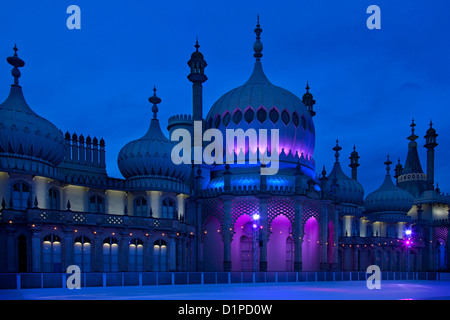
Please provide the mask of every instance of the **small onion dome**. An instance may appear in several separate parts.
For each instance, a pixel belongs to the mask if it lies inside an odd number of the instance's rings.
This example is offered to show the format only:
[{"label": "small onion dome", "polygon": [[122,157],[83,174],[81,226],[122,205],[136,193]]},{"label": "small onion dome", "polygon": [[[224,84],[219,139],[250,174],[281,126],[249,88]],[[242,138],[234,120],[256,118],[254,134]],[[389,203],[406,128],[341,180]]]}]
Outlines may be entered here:
[{"label": "small onion dome", "polygon": [[56,166],[64,160],[65,152],[65,141],[62,132],[52,123],[36,114],[28,105],[23,94],[22,87],[18,85],[20,74],[18,67],[22,67],[24,63],[17,55],[17,47],[14,47],[14,56],[7,59],[10,64],[14,66],[12,73],[14,77],[14,84],[12,84],[9,95],[5,101],[0,106],[0,156],[18,158],[38,161],[47,165]]},{"label": "small onion dome", "polygon": [[365,200],[365,209],[367,213],[407,213],[411,208],[413,204],[413,196],[408,192],[394,185],[389,172],[391,161],[388,159],[385,163],[387,167],[387,173],[384,181],[380,188],[368,195]]},{"label": "small onion dome", "polygon": [[328,176],[326,180],[326,186],[329,192],[334,193],[336,197],[335,200],[340,203],[345,203],[359,205],[363,203],[364,194],[364,190],[361,184],[357,181],[349,177],[343,172],[339,162],[339,152],[342,148],[338,145],[338,141],[336,141],[336,145],[333,149],[335,152],[335,156],[336,160],[333,168],[331,172]]},{"label": "small onion dome", "polygon": [[175,165],[171,159],[171,153],[175,144],[168,139],[162,132],[156,115],[158,110],[157,106],[162,100],[156,96],[156,89],[154,89],[154,95],[148,99],[152,104],[153,117],[150,126],[146,134],[141,138],[130,142],[123,147],[119,153],[118,158],[118,165],[122,174],[126,179],[147,178],[163,178],[174,179],[180,181],[184,181],[190,176],[190,165],[183,165],[185,164]]}]

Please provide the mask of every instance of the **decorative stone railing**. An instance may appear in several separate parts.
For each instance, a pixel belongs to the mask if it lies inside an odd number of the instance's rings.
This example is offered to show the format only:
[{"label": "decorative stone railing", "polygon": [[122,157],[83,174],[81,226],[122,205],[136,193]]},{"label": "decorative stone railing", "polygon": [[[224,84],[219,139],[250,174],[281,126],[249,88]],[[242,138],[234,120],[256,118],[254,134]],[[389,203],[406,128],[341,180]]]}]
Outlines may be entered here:
[{"label": "decorative stone railing", "polygon": [[78,212],[74,211],[50,210],[35,208],[30,208],[24,211],[7,209],[0,210],[0,223],[13,224],[64,224],[64,226],[85,226],[108,227],[116,227],[155,230],[170,230],[183,233],[194,232],[194,227],[188,225],[184,222],[179,220],[148,217],[139,217],[124,215],[118,215],[95,213]]}]

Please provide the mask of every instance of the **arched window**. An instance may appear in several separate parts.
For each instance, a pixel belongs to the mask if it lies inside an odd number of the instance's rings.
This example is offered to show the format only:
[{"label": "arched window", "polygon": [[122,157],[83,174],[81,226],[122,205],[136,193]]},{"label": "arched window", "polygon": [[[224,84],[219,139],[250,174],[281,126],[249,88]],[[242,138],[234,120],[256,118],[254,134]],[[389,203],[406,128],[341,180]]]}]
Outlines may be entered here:
[{"label": "arched window", "polygon": [[286,240],[286,271],[294,271],[295,249],[294,246],[294,242],[292,237],[288,237]]},{"label": "arched window", "polygon": [[17,182],[13,185],[12,190],[12,200],[13,208],[16,209],[21,210],[25,210],[28,206],[28,202],[31,202],[31,186],[24,182]]},{"label": "arched window", "polygon": [[143,241],[139,239],[134,239],[130,241],[129,246],[129,260],[128,271],[143,271],[144,267],[144,254],[143,256],[144,250]]},{"label": "arched window", "polygon": [[167,198],[163,200],[162,207],[162,218],[169,219],[173,219],[174,217],[175,207],[175,203],[172,199],[168,198]]},{"label": "arched window", "polygon": [[91,243],[90,239],[84,236],[80,236],[75,239],[74,244],[74,264],[80,267],[82,272],[90,272],[91,264]]},{"label": "arched window", "polygon": [[94,195],[89,198],[89,212],[94,213],[103,213],[105,212],[104,199],[101,197],[97,195]]},{"label": "arched window", "polygon": [[43,272],[61,272],[61,240],[58,236],[51,234],[43,238],[43,255],[42,259],[43,263]]},{"label": "arched window", "polygon": [[117,272],[119,269],[119,252],[118,243],[117,239],[111,237],[107,237],[103,242],[103,271],[108,272]]},{"label": "arched window", "polygon": [[59,200],[59,193],[57,189],[53,187],[51,188],[50,188],[48,192],[49,202],[49,208],[51,209],[58,210],[60,209]]},{"label": "arched window", "polygon": [[137,216],[147,216],[147,209],[148,211],[147,200],[143,197],[139,197],[135,199],[134,204],[134,215]]},{"label": "arched window", "polygon": [[165,241],[163,240],[158,240],[154,242],[153,253],[153,271],[167,271],[167,245]]}]

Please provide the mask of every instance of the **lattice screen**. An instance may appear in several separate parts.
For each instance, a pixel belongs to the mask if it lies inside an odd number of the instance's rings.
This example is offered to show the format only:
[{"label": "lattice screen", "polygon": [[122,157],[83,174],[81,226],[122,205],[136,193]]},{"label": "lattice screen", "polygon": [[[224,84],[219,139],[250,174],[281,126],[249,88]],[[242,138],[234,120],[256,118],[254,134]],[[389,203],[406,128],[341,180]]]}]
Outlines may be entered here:
[{"label": "lattice screen", "polygon": [[234,229],[235,223],[240,216],[244,214],[250,215],[250,216],[254,214],[259,212],[259,202],[257,198],[249,197],[238,197],[240,198],[235,198],[232,200],[231,209],[232,220],[231,223],[232,232],[234,233]]},{"label": "lattice screen", "polygon": [[303,207],[303,213],[302,218],[303,226],[307,221],[310,217],[314,217],[319,223],[320,214],[322,205],[320,201],[316,200],[308,200],[304,202]]},{"label": "lattice screen", "polygon": [[439,227],[435,227],[434,230],[434,240],[442,239],[443,241],[447,242],[448,234],[448,232],[447,227],[441,226]]},{"label": "lattice screen", "polygon": [[202,229],[204,229],[206,220],[210,216],[215,216],[219,221],[221,228],[223,224],[223,204],[221,199],[208,199],[203,201],[202,206]]},{"label": "lattice screen", "polygon": [[271,226],[272,222],[277,216],[281,214],[287,217],[290,221],[291,225],[294,225],[294,221],[295,209],[294,205],[295,203],[293,199],[287,198],[274,197],[268,200],[268,223],[269,231]]}]

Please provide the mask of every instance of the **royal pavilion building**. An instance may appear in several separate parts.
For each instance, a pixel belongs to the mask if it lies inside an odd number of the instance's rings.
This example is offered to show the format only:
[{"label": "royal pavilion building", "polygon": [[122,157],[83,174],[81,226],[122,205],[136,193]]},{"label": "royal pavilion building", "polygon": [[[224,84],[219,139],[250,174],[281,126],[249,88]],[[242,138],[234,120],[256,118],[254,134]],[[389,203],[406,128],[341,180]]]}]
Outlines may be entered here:
[{"label": "royal pavilion building", "polygon": [[[143,136],[124,145],[116,158],[123,179],[108,177],[105,163],[106,141],[87,135],[63,132],[53,124],[41,117],[27,104],[19,80],[24,62],[18,55],[15,46],[13,56],[7,58],[14,79],[9,95],[0,107],[0,272],[28,273],[33,272],[64,272],[69,265],[78,265],[83,272],[172,271],[365,271],[369,265],[377,265],[384,271],[425,271],[448,270],[448,219],[450,196],[442,194],[434,180],[434,155],[437,134],[431,123],[423,138],[417,137],[413,119],[405,163],[393,165],[387,156],[385,176],[374,176],[380,183],[380,188],[365,196],[363,187],[358,181],[359,156],[355,149],[345,156],[337,140],[330,150],[330,158],[336,157],[331,172],[318,171],[314,160],[315,136],[315,101],[308,84],[302,98],[270,82],[263,70],[261,28],[258,21],[254,46],[255,64],[247,82],[221,96],[203,116],[202,91],[207,63],[197,44],[188,62],[193,93],[192,114],[170,116],[167,130],[161,127],[158,117],[158,106],[163,103],[155,88],[149,99],[153,115],[147,128],[142,128]],[[170,157],[176,142],[170,140],[177,128],[193,133],[196,121],[201,121],[202,130],[217,129],[225,135],[227,129],[279,130],[279,147],[267,151],[278,154],[279,169],[275,175],[262,175],[261,170],[267,164],[249,159],[262,147],[258,143],[234,141],[234,146],[225,145],[226,154],[245,158],[246,164],[175,164]],[[422,146],[427,149],[426,173],[422,168],[417,149]]]}]

